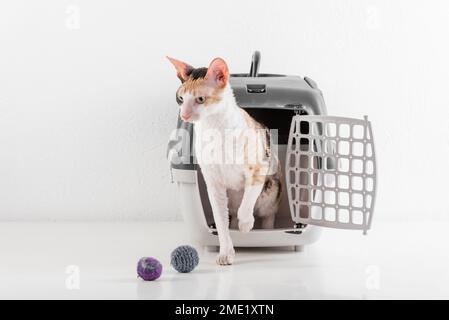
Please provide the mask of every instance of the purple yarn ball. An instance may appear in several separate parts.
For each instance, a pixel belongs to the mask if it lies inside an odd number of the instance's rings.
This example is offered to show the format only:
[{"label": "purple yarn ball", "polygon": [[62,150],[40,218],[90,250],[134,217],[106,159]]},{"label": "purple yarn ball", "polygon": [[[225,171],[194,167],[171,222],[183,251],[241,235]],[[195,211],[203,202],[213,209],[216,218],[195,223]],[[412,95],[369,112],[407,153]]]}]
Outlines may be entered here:
[{"label": "purple yarn ball", "polygon": [[139,260],[137,267],[137,272],[140,277],[146,281],[151,281],[155,280],[159,278],[162,272],[162,265],[157,259],[150,257],[144,257]]}]

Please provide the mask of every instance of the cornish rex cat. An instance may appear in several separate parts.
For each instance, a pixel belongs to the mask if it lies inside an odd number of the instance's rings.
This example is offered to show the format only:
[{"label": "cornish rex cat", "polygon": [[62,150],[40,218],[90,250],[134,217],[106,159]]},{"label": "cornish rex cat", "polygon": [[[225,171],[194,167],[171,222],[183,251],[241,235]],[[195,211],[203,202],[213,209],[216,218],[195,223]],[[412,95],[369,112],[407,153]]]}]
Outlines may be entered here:
[{"label": "cornish rex cat", "polygon": [[281,180],[278,159],[270,147],[270,135],[268,129],[256,121],[243,109],[238,106],[229,83],[229,70],[224,60],[220,58],[213,59],[208,68],[195,68],[181,61],[167,57],[175,68],[182,83],[176,94],[176,99],[180,107],[180,116],[183,121],[194,123],[195,139],[195,153],[205,181],[219,238],[220,247],[217,263],[221,265],[228,265],[233,263],[235,252],[228,228],[238,228],[242,232],[249,232],[254,226],[255,216],[261,218],[263,228],[273,228],[275,215],[279,206],[281,191]]}]

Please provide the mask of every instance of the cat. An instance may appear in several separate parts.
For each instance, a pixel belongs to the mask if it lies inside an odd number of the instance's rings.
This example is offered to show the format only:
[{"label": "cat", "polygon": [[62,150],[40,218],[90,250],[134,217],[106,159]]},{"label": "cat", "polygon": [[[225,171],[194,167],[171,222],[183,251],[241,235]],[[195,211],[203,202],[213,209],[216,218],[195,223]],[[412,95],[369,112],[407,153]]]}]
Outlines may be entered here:
[{"label": "cat", "polygon": [[[181,84],[176,93],[176,100],[180,107],[180,116],[182,120],[194,124],[195,140],[195,153],[205,181],[219,240],[220,249],[216,260],[219,265],[230,265],[234,262],[235,252],[229,230],[238,228],[241,232],[249,232],[254,226],[255,216],[261,219],[262,228],[273,228],[280,201],[282,188],[281,181],[281,172],[277,156],[270,146],[270,134],[268,128],[255,120],[243,109],[237,103],[229,83],[230,72],[226,63],[222,58],[214,58],[208,68],[195,68],[184,62],[167,57],[174,66]],[[204,138],[212,134],[218,135],[215,144]],[[222,142],[234,134],[236,140],[230,145]],[[236,161],[236,155],[243,161]]]}]

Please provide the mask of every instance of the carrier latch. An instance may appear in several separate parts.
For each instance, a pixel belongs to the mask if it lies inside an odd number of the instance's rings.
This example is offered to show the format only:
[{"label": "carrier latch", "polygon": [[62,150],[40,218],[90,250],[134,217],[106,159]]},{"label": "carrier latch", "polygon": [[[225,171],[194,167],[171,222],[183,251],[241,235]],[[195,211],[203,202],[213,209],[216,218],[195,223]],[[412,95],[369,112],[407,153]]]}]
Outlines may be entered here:
[{"label": "carrier latch", "polygon": [[264,84],[247,84],[247,92],[250,93],[266,93],[266,85]]}]

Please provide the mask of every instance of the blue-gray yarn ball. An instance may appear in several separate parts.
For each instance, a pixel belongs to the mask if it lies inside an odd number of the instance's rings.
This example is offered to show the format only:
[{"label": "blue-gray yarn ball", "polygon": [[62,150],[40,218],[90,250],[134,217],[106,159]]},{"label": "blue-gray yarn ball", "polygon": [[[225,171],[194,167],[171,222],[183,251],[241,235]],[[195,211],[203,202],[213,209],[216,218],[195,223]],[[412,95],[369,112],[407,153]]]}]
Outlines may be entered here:
[{"label": "blue-gray yarn ball", "polygon": [[187,245],[183,245],[185,246],[180,246],[175,249],[171,254],[171,264],[175,270],[181,273],[186,273],[190,272],[198,265],[199,261],[199,257],[196,249]]}]

